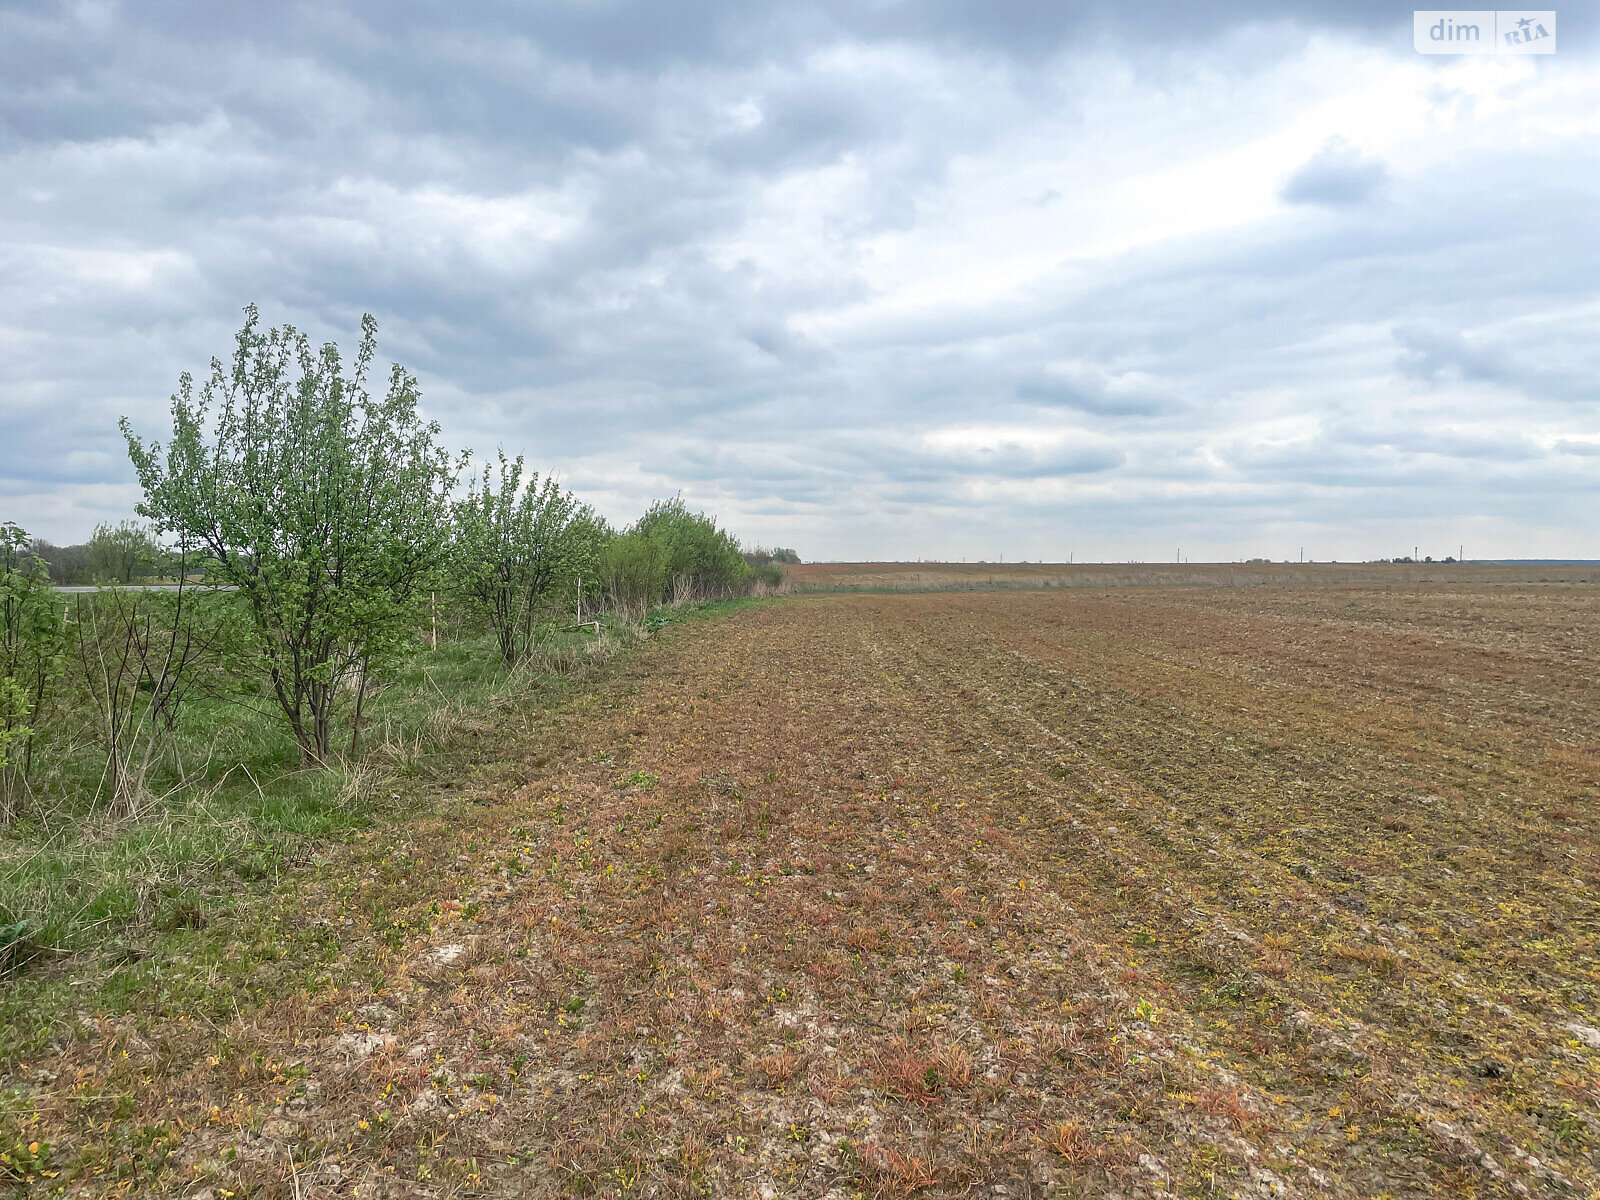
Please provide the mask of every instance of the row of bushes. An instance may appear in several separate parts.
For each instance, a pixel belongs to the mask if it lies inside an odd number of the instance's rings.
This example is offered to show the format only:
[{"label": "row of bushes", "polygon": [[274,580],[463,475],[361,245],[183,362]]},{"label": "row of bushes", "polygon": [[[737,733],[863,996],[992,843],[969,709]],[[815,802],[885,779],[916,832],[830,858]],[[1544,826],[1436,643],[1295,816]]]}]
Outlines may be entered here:
[{"label": "row of bushes", "polygon": [[0,819],[14,815],[35,764],[38,732],[52,710],[52,694],[68,673],[93,712],[108,762],[101,786],[119,811],[136,811],[147,771],[189,696],[248,686],[279,716],[298,746],[301,767],[321,767],[358,750],[368,701],[424,638],[436,638],[439,598],[491,635],[503,665],[515,667],[532,656],[543,631],[612,609],[635,619],[661,603],[741,594],[778,584],[789,552],[743,551],[734,536],[678,499],[659,502],[620,532],[568,491],[502,454],[476,474],[439,444],[439,427],[420,418],[416,377],[395,365],[380,395],[368,390],[377,326],[366,316],[354,361],[290,327],[263,329],[252,306],[228,362],[214,360],[204,384],[185,373],[172,400],[171,437],[148,442],[120,423],[144,494],[137,510],[150,528],[126,524],[97,531],[97,540],[122,545],[133,565],[110,578],[122,583],[159,574],[178,584],[171,594],[112,591],[68,605],[50,590],[59,553],[7,522],[0,540]]}]

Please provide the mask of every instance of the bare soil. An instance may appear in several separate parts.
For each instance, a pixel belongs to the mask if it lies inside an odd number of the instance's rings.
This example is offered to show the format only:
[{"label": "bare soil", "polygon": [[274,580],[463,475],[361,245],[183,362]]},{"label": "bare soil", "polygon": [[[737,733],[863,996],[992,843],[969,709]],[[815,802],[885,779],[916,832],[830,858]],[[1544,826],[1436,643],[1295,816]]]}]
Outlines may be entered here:
[{"label": "bare soil", "polygon": [[595,696],[535,724],[502,717],[464,803],[430,819],[377,832],[296,881],[282,903],[286,929],[333,928],[340,948],[320,981],[228,1018],[81,1017],[85,1036],[13,1071],[58,1173],[27,1185],[89,1194],[779,1196],[1570,1196],[1600,1184],[1600,971],[1594,961],[1600,768],[1600,608],[1592,586],[1448,583],[809,596],[670,630],[621,665]]}]

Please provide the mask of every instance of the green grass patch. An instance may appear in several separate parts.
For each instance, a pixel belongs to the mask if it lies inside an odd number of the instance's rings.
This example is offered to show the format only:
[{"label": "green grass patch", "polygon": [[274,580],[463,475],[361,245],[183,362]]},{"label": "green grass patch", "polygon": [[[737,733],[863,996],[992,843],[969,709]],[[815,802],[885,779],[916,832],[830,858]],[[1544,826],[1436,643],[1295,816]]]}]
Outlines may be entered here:
[{"label": "green grass patch", "polygon": [[[0,967],[13,972],[42,956],[90,949],[126,925],[205,921],[243,886],[273,881],[305,857],[308,845],[349,835],[387,814],[405,810],[449,756],[440,753],[470,743],[489,713],[510,703],[535,702],[562,694],[597,635],[555,631],[533,663],[510,672],[502,668],[488,638],[467,638],[415,653],[369,700],[360,742],[329,770],[301,770],[295,741],[271,702],[245,691],[191,701],[183,706],[167,757],[150,772],[149,801],[134,815],[113,815],[101,797],[104,758],[86,738],[40,748],[50,761],[36,783],[36,797],[16,820],[0,830]],[[622,645],[614,631],[603,629],[598,640],[614,642],[595,662]],[[184,916],[190,906],[200,907],[199,918]]]},{"label": "green grass patch", "polygon": [[643,623],[646,630],[655,632],[676,624],[716,618],[749,608],[776,603],[784,599],[780,597],[735,597],[726,599],[699,601],[655,609],[647,614]]}]

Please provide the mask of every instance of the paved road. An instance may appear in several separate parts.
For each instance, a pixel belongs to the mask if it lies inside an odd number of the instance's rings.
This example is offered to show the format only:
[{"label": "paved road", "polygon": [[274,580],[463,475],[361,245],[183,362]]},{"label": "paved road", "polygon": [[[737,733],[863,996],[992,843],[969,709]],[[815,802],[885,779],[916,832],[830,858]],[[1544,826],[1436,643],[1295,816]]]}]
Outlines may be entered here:
[{"label": "paved road", "polygon": [[[107,589],[102,585],[61,585],[51,588],[55,592],[63,594],[73,594],[94,593]],[[178,584],[139,584],[137,585],[121,585],[121,590],[136,591],[178,591]],[[211,590],[236,590],[235,585],[219,585],[189,584],[190,588],[207,588]]]}]

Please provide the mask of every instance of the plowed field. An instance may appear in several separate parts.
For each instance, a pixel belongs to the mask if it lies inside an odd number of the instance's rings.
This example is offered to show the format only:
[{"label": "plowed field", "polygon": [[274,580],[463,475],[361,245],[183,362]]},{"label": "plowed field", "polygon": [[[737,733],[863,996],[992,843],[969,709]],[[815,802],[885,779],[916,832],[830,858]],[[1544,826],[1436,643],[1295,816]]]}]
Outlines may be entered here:
[{"label": "plowed field", "polygon": [[286,938],[338,930],[338,956],[311,985],[230,1017],[84,1018],[85,1036],[13,1076],[39,1110],[61,1176],[34,1186],[228,1195],[1001,1196],[1572,1195],[1600,1183],[1600,970],[1594,962],[1600,767],[1600,616],[1592,586],[1128,589],[806,597],[671,630],[619,667],[594,699],[532,724],[507,715],[485,732],[484,769],[459,785],[483,802],[374,835],[297,881],[277,917]]}]

